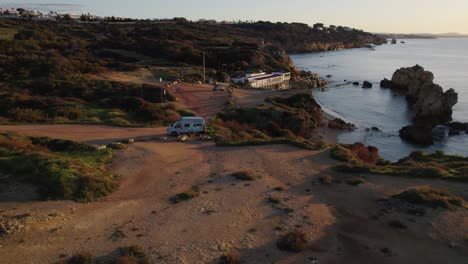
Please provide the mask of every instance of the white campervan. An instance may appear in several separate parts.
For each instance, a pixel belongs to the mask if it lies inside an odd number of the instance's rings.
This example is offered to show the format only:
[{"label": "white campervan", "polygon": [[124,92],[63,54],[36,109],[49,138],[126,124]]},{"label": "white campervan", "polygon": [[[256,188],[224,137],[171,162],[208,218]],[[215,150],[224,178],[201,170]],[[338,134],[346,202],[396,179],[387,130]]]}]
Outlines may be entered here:
[{"label": "white campervan", "polygon": [[182,118],[167,128],[167,134],[173,136],[177,136],[181,134],[194,134],[199,135],[204,133],[205,131],[205,121],[203,118],[199,117],[182,117]]}]

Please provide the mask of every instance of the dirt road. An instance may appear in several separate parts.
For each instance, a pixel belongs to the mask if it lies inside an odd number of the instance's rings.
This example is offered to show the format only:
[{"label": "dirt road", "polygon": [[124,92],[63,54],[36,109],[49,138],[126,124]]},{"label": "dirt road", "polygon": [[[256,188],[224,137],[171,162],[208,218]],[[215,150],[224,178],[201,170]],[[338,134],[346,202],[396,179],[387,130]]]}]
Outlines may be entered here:
[{"label": "dirt road", "polygon": [[222,111],[226,106],[229,99],[227,91],[213,91],[211,85],[194,85],[188,84],[180,83],[169,89],[172,94],[175,95],[179,103],[186,109],[190,109],[196,113],[200,116],[208,120],[212,118],[218,113]]},{"label": "dirt road", "polygon": [[[468,210],[450,211],[428,209],[426,216],[413,216],[392,208],[382,208],[377,199],[410,186],[429,185],[447,189],[468,199],[466,184],[442,181],[379,176],[367,176],[367,183],[357,187],[346,184],[346,180],[357,176],[337,173],[330,168],[335,162],[329,159],[328,151],[320,152],[302,150],[289,146],[271,146],[236,148],[215,147],[213,143],[192,140],[186,143],[170,141],[156,141],[138,142],[118,153],[111,167],[113,172],[122,176],[121,186],[115,193],[99,201],[87,204],[64,201],[30,202],[0,201],[1,215],[21,218],[28,214],[21,226],[10,236],[0,240],[0,258],[2,263],[52,263],[78,252],[89,251],[101,261],[115,254],[118,246],[139,245],[145,249],[152,263],[216,263],[223,253],[240,251],[243,263],[312,263],[312,259],[318,259],[322,263],[466,263],[468,256],[465,243],[468,232]],[[151,137],[161,132],[156,129],[134,129],[93,126],[14,126],[15,130],[38,135],[55,136],[89,142],[103,142],[112,138],[131,137]],[[309,249],[299,253],[284,252],[277,249],[276,242],[285,232],[299,228],[304,230],[311,241]],[[171,203],[169,199],[178,193],[185,191],[195,185],[200,188],[200,196],[178,204]],[[245,182],[234,179],[230,174],[240,170],[248,170],[259,176],[257,181]],[[394,229],[387,223],[395,218],[407,224],[408,229]],[[332,176],[336,182],[330,185],[319,184],[318,176]],[[279,202],[272,203],[268,197],[275,197]],[[0,130],[11,130],[11,127],[0,127]]]}]

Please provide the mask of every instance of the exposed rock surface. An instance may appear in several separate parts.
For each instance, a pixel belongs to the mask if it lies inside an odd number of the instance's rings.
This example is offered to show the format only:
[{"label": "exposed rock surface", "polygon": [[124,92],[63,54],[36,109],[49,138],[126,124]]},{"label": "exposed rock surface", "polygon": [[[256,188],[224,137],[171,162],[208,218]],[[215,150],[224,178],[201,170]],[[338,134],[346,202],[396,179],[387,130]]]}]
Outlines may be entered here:
[{"label": "exposed rock surface", "polygon": [[390,83],[384,80],[382,81],[385,86],[403,90],[405,91],[408,99],[412,104],[416,115],[416,124],[424,126],[433,127],[451,121],[452,111],[453,106],[458,102],[458,95],[452,88],[444,92],[442,88],[433,82],[434,76],[431,72],[425,71],[423,67],[416,65],[417,66],[406,68],[401,68],[394,73]]},{"label": "exposed rock surface", "polygon": [[364,81],[363,84],[363,88],[372,88],[373,86],[373,84],[368,81]]},{"label": "exposed rock surface", "polygon": [[449,134],[450,136],[455,135],[459,135],[463,132],[468,133],[468,123],[455,122],[451,122],[446,125],[449,129]]},{"label": "exposed rock surface", "polygon": [[362,161],[369,164],[376,164],[379,160],[380,159],[379,152],[378,148],[371,146],[367,146],[367,147],[362,143],[359,142],[354,144],[348,145],[341,145],[347,149],[351,152],[353,156]]},{"label": "exposed rock surface", "polygon": [[433,144],[432,129],[419,126],[410,125],[410,126],[403,127],[399,132],[400,137],[405,140],[410,142],[413,143],[424,146],[428,146]]},{"label": "exposed rock surface", "polygon": [[385,79],[380,82],[380,87],[385,88],[392,88],[392,81],[387,79],[388,78],[383,78]]},{"label": "exposed rock surface", "polygon": [[328,127],[332,129],[341,130],[348,130],[350,131],[356,129],[356,127],[354,124],[345,122],[345,121],[339,118],[336,118],[333,120],[328,121]]}]

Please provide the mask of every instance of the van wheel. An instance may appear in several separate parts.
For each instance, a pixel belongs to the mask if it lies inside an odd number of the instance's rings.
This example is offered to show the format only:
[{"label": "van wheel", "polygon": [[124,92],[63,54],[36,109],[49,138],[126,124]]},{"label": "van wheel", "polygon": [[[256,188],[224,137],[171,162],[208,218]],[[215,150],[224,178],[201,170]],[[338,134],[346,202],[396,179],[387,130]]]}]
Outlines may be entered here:
[{"label": "van wheel", "polygon": [[178,133],[174,131],[172,133],[171,131],[171,136],[174,137],[178,136]]}]

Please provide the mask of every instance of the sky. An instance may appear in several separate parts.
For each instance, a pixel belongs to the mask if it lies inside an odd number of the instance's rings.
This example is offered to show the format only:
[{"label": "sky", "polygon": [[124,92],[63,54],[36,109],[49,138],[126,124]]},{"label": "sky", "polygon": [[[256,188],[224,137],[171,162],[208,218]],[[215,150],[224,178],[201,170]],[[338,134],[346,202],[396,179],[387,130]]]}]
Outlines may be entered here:
[{"label": "sky", "polygon": [[46,1],[30,0],[0,0],[0,8],[18,7],[43,11],[55,11],[79,14],[88,13],[104,16],[116,16],[138,18],[163,18],[184,17],[190,20],[206,19],[225,20],[260,20],[276,22],[300,22],[310,24],[319,23],[348,26],[372,32],[403,33],[440,33],[455,32],[468,34],[468,0],[326,0],[271,0],[267,1],[237,0],[233,1],[211,0],[70,0],[50,0]]}]

